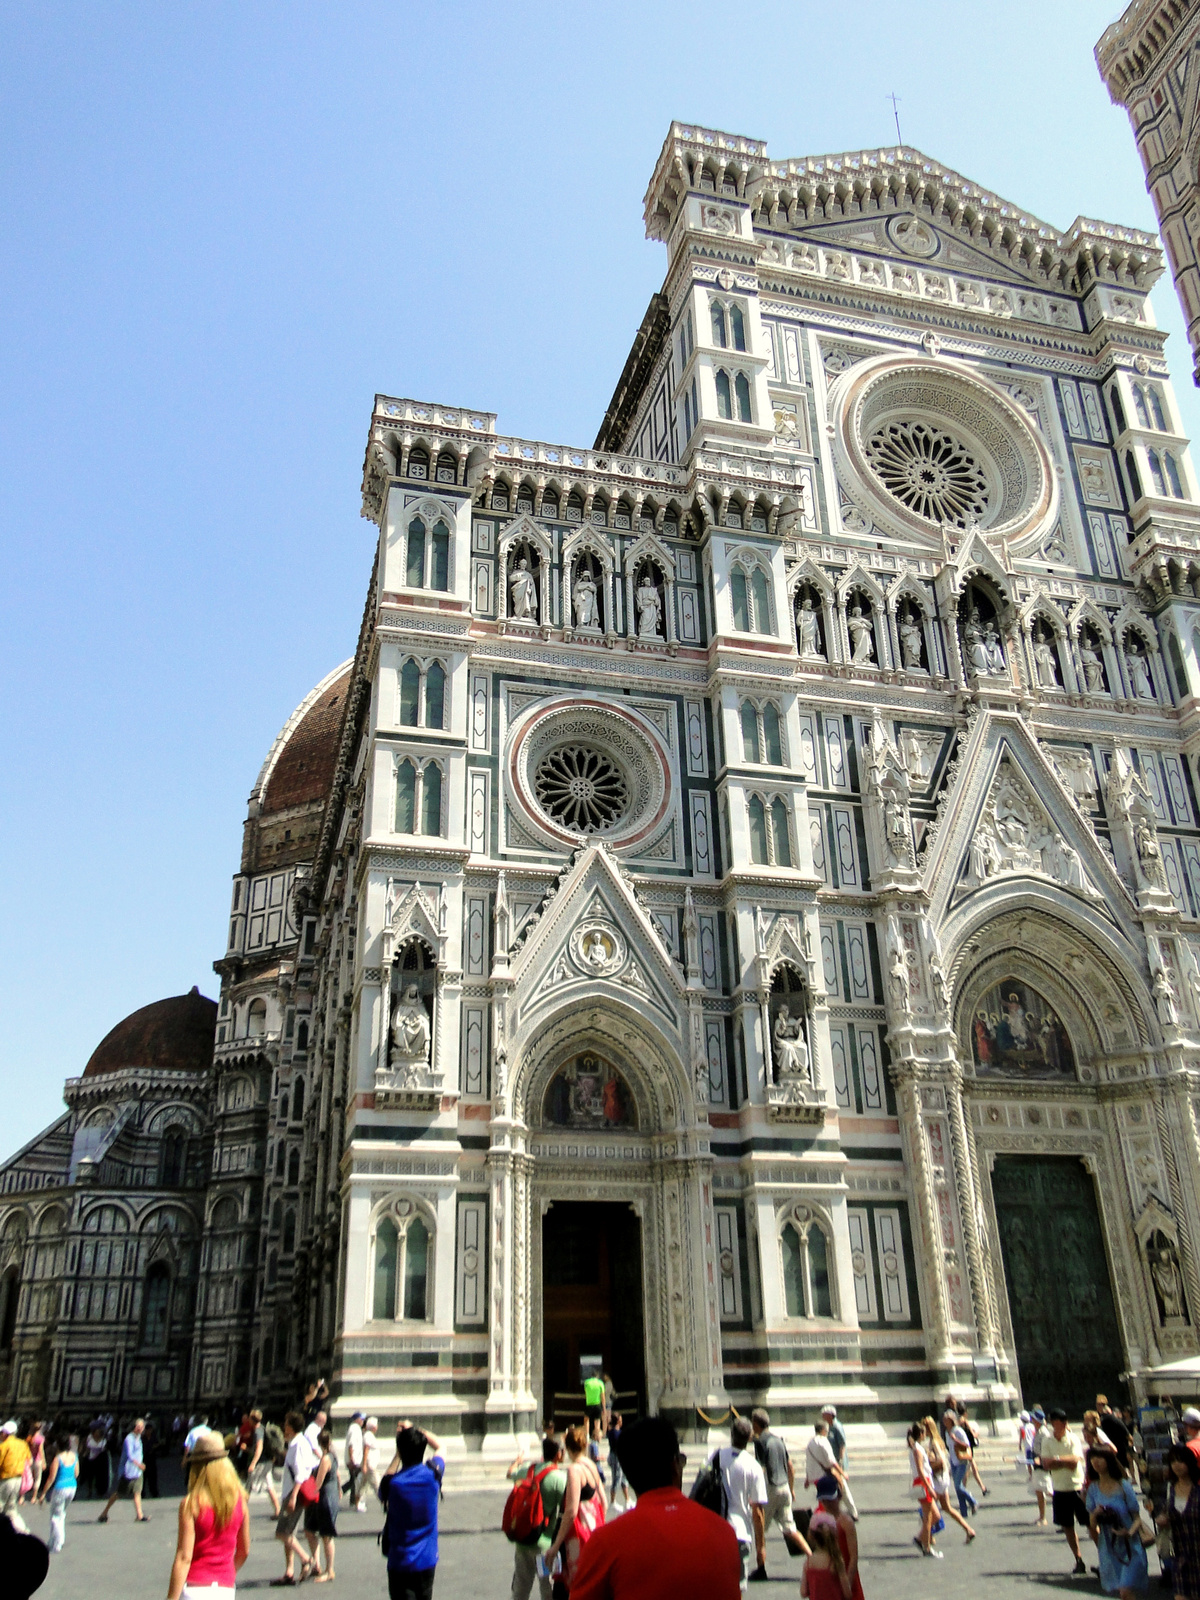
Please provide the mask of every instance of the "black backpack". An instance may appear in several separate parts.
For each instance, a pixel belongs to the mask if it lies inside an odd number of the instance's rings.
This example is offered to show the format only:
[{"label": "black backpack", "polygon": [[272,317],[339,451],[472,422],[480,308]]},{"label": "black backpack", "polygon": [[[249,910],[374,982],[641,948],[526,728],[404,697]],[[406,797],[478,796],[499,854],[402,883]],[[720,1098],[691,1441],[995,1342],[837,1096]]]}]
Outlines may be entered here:
[{"label": "black backpack", "polygon": [[720,1461],[721,1451],[717,1450],[699,1473],[690,1497],[694,1501],[723,1519],[728,1516],[728,1494],[723,1470]]}]

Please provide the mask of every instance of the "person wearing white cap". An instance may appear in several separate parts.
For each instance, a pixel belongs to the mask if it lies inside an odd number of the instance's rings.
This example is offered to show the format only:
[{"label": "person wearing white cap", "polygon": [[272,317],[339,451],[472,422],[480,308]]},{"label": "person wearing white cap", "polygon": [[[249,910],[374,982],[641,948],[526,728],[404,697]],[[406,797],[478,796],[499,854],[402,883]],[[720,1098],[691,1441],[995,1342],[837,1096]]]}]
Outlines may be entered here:
[{"label": "person wearing white cap", "polygon": [[18,1437],[18,1422],[11,1418],[0,1426],[0,1515],[7,1516],[17,1533],[28,1533],[28,1528],[18,1510],[18,1506],[24,1471],[30,1460],[30,1451],[24,1440]]},{"label": "person wearing white cap", "polygon": [[832,1404],[826,1404],[822,1409],[822,1416],[827,1424],[827,1437],[840,1472],[841,1500],[854,1521],[858,1520],[858,1511],[847,1480],[845,1465],[847,1441],[844,1429],[838,1420],[836,1407]]},{"label": "person wearing white cap", "polygon": [[[380,1484],[379,1461],[379,1449],[377,1437],[379,1424],[377,1417],[371,1416],[366,1419],[363,1431],[363,1486],[370,1495],[377,1498]],[[366,1498],[360,1488],[360,1510],[365,1510]]]}]

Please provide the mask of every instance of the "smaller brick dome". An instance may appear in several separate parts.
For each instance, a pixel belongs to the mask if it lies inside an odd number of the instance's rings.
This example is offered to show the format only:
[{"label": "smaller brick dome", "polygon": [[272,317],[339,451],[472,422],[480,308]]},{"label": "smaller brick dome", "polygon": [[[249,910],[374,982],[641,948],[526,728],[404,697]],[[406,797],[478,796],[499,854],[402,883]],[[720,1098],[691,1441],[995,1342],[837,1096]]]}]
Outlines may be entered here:
[{"label": "smaller brick dome", "polygon": [[167,998],[142,1007],[117,1024],[99,1044],[86,1065],[83,1076],[92,1077],[133,1067],[188,1072],[204,1071],[212,1062],[218,1005],[193,987],[189,994]]}]

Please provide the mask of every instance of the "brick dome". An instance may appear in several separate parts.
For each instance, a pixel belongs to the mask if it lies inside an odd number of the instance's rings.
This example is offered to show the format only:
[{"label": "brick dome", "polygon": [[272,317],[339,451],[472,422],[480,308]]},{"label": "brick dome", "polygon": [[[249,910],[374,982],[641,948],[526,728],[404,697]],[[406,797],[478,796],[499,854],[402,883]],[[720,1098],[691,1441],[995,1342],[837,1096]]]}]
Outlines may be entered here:
[{"label": "brick dome", "polygon": [[133,1067],[189,1072],[203,1071],[211,1064],[218,1006],[194,987],[188,994],[163,999],[138,1009],[115,1026],[93,1052],[82,1074],[88,1078]]},{"label": "brick dome", "polygon": [[333,781],[338,753],[342,720],[353,663],[346,663],[314,690],[283,730],[268,760],[259,813],[264,816],[327,798]]}]

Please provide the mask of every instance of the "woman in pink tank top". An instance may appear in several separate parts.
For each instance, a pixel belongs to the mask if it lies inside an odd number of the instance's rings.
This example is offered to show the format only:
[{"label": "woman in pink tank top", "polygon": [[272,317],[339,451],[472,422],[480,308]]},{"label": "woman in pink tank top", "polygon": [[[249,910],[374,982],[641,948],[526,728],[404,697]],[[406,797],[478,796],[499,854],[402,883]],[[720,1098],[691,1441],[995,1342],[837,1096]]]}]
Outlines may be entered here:
[{"label": "woman in pink tank top", "polygon": [[166,1600],[221,1600],[235,1593],[236,1574],[249,1556],[250,1529],[245,1496],[220,1435],[212,1432],[200,1435],[188,1457],[189,1476],[188,1495],[180,1503],[177,1547]]}]

